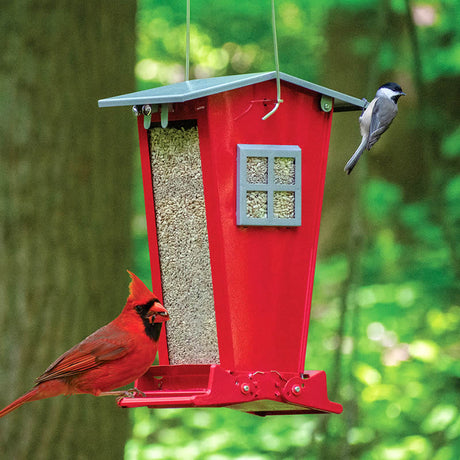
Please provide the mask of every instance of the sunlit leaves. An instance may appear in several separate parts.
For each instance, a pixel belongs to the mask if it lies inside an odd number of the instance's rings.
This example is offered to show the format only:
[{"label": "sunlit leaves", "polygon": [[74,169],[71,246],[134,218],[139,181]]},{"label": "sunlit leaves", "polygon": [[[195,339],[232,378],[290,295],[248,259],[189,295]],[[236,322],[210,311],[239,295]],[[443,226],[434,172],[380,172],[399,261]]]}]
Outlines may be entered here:
[{"label": "sunlit leaves", "polygon": [[[190,70],[192,78],[203,78],[229,74],[274,70],[274,53],[271,26],[271,11],[269,2],[210,3],[198,0],[192,2],[190,40]],[[185,2],[177,0],[169,1],[141,0],[139,7],[138,50],[138,62],[136,73],[141,89],[183,80],[185,73]],[[277,1],[277,22],[278,42],[281,70],[305,78],[314,78],[320,57],[326,52],[326,42],[323,33],[324,25],[327,18],[327,9],[324,4],[305,1]]]},{"label": "sunlit leaves", "polygon": [[354,427],[349,430],[347,434],[347,438],[348,442],[352,445],[362,443],[368,443],[372,441],[375,437],[375,431],[368,427]]},{"label": "sunlit leaves", "polygon": [[457,419],[458,413],[458,409],[453,405],[443,404],[439,404],[433,408],[433,409],[428,415],[423,422],[421,428],[426,433],[433,433],[433,432],[446,430],[449,425]]},{"label": "sunlit leaves", "polygon": [[381,376],[379,372],[374,368],[366,364],[361,362],[362,363],[357,363],[354,367],[354,373],[359,380],[366,385],[370,385],[375,384],[380,382]]},{"label": "sunlit leaves", "polygon": [[448,310],[444,311],[434,308],[427,313],[427,321],[433,333],[437,335],[442,334],[448,331],[452,331],[456,330],[459,326],[460,318],[460,307],[456,307],[454,306]]},{"label": "sunlit leaves", "polygon": [[409,349],[411,356],[425,362],[433,362],[438,358],[439,348],[436,343],[426,340],[416,340],[410,344]]},{"label": "sunlit leaves", "polygon": [[[317,264],[307,352],[306,369],[326,369],[329,389],[340,378],[339,394],[328,395],[346,406],[344,416],[331,416],[329,428],[331,435],[325,447],[320,416],[275,417],[262,419],[227,409],[136,410],[133,437],[126,449],[127,459],[297,459],[316,460],[324,450],[346,446],[348,458],[386,460],[454,460],[458,455],[460,425],[456,400],[460,375],[459,306],[452,301],[456,280],[445,229],[455,235],[460,219],[460,178],[455,175],[455,162],[460,154],[460,130],[447,118],[440,105],[417,111],[411,106],[414,119],[412,130],[427,126],[441,136],[447,130],[439,151],[429,153],[448,164],[452,174],[441,177],[440,193],[428,200],[426,196],[408,196],[405,186],[392,183],[393,170],[388,169],[386,177],[366,181],[359,192],[366,236],[359,258],[359,275],[350,280],[350,254],[338,253]],[[191,69],[193,78],[273,69],[269,2],[209,2],[192,0]],[[353,18],[363,17],[371,29],[384,3],[396,27],[405,14],[405,0],[381,2],[374,0],[327,0],[323,2],[276,0],[281,70],[308,79],[315,75],[327,44],[328,9],[340,8]],[[185,49],[185,1],[141,0],[139,13],[137,78],[142,88],[184,79]],[[423,77],[430,82],[441,77],[451,78],[460,72],[458,16],[460,3],[453,0],[411,2],[412,7],[428,6],[428,13],[434,10],[434,21],[413,16],[422,56]],[[386,36],[381,46],[367,28],[350,23],[343,37],[350,45],[350,55],[360,59],[372,56],[372,72],[392,71],[402,59],[405,70],[412,65],[413,56],[403,27],[396,43]],[[137,220],[134,225],[138,261],[147,268],[147,251],[140,251],[137,241],[146,226]],[[339,317],[345,301],[348,307],[343,334],[338,333]],[[410,144],[404,146],[416,151],[418,163],[424,161],[423,154]],[[338,350],[341,360],[338,366],[334,358]],[[421,177],[421,185],[430,182]]]},{"label": "sunlit leaves", "polygon": [[312,440],[315,423],[311,418],[299,416],[284,417],[281,424],[281,419],[275,417],[261,418],[227,409],[162,409],[153,411],[143,408],[134,410],[135,426],[132,438],[127,445],[125,459],[130,460],[175,460],[179,458],[196,459],[238,459],[245,460],[254,459],[289,458],[289,451],[293,458]]},{"label": "sunlit leaves", "polygon": [[[362,398],[364,402],[369,403],[373,403],[380,400],[392,401],[398,393],[398,389],[396,385],[380,384],[375,384],[366,386],[362,391]],[[390,409],[394,412],[395,408]]]}]

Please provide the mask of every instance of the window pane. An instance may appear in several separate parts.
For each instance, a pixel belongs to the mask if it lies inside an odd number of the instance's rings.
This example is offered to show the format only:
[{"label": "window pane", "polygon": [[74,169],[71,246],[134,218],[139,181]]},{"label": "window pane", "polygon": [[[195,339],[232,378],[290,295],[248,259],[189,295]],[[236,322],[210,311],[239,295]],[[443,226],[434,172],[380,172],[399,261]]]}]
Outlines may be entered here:
[{"label": "window pane", "polygon": [[268,157],[255,157],[247,156],[247,183],[254,184],[268,184]]},{"label": "window pane", "polygon": [[248,191],[246,196],[247,212],[247,217],[256,218],[266,218],[267,216],[268,203],[267,202],[267,192],[263,191]]},{"label": "window pane", "polygon": [[279,191],[275,191],[273,204],[274,210],[274,218],[295,218],[295,192]]},{"label": "window pane", "polygon": [[295,158],[291,157],[274,157],[274,180],[275,184],[294,185],[295,183]]}]

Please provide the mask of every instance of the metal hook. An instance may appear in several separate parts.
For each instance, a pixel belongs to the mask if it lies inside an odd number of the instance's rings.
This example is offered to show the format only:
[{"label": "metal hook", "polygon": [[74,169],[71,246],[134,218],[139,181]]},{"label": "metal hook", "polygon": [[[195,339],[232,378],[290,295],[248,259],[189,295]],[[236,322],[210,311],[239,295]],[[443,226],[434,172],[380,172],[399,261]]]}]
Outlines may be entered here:
[{"label": "metal hook", "polygon": [[284,100],[279,99],[278,100],[275,105],[273,109],[263,117],[262,118],[264,121],[272,115],[277,111],[280,105],[283,101]]},{"label": "metal hook", "polygon": [[275,5],[274,0],[271,1],[272,9],[272,28],[273,32],[274,52],[276,73],[277,95],[277,101],[275,107],[261,119],[264,121],[276,112],[283,101],[281,97],[280,72],[279,67],[278,46],[277,42],[276,25]]}]

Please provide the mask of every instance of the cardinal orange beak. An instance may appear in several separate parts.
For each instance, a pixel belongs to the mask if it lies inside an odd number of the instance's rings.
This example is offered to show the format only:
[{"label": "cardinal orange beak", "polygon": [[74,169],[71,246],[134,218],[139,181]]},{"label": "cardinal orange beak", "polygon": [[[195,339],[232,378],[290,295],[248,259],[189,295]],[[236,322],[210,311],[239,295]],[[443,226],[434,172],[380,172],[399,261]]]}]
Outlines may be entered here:
[{"label": "cardinal orange beak", "polygon": [[170,319],[168,311],[158,302],[155,302],[150,309],[145,317],[149,318],[151,323],[159,323],[167,321]]}]

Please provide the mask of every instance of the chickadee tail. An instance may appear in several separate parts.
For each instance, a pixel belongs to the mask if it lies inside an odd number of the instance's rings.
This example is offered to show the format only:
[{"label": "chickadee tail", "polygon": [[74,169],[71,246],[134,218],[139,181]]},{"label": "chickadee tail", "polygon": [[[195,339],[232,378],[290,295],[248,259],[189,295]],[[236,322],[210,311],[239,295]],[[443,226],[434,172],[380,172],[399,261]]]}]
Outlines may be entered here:
[{"label": "chickadee tail", "polygon": [[368,141],[367,136],[363,137],[361,142],[359,146],[355,152],[345,166],[344,171],[349,175],[357,163],[360,157],[364,151],[366,147]]}]

